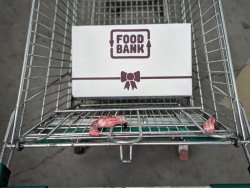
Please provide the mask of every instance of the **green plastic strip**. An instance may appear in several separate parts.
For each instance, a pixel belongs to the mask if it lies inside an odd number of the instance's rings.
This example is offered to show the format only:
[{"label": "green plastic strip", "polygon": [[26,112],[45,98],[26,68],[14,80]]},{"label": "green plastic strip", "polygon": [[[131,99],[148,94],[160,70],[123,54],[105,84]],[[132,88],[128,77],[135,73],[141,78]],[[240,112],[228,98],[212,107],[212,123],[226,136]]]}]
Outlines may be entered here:
[{"label": "green plastic strip", "polygon": [[48,186],[7,186],[9,187],[5,187],[8,188],[48,188]]},{"label": "green plastic strip", "polygon": [[[199,128],[195,126],[190,126],[187,128],[184,126],[179,126],[178,129],[173,125],[174,126],[162,127],[154,126],[150,126],[150,128],[146,126],[143,126],[142,129],[145,132],[152,131],[150,132],[168,131],[194,131],[199,130]],[[69,129],[59,129],[54,131],[55,134],[65,133],[66,134],[70,134],[74,132],[75,133],[87,133],[89,132],[89,128],[83,129],[84,128],[76,130],[72,128]],[[129,132],[131,129],[131,132],[137,132],[139,131],[138,127],[129,127],[126,129],[125,129],[121,127],[114,127],[113,132]],[[41,132],[43,134],[47,134],[52,130],[46,129]],[[106,128],[102,131],[105,132],[109,132],[109,128]]]},{"label": "green plastic strip", "polygon": [[8,183],[11,172],[3,163],[0,163],[0,187],[3,187],[8,186]]}]

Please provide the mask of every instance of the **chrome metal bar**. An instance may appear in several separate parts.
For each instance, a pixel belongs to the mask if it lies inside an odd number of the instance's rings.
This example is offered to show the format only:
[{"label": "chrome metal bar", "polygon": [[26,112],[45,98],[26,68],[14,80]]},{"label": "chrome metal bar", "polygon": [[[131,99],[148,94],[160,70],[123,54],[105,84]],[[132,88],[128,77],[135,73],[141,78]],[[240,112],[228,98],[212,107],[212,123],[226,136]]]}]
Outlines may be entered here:
[{"label": "chrome metal bar", "polygon": [[123,147],[125,146],[120,146],[120,158],[123,164],[124,163],[131,163],[132,159],[132,145],[130,145],[129,148],[129,159],[124,159],[123,152]]},{"label": "chrome metal bar", "polygon": [[[201,23],[201,31],[203,35],[203,43],[207,42],[206,41],[205,34],[205,32],[203,24],[202,12],[201,9],[200,9]],[[210,88],[213,101],[215,101],[215,96],[213,92],[213,87],[211,74],[208,74],[209,79],[210,83]],[[206,62],[209,62],[209,58],[207,54],[210,52],[207,50],[207,46],[205,44],[204,46],[204,50],[206,55],[205,56]],[[214,111],[216,115],[217,116],[218,116],[216,104],[214,102]],[[208,63],[207,65],[207,69],[209,73],[211,70],[210,71],[210,66]],[[198,0],[198,2],[199,8],[200,6],[201,5],[200,0]]]},{"label": "chrome metal bar", "polygon": [[19,109],[21,101],[22,94],[22,90],[24,87],[24,83],[25,79],[24,79],[26,71],[28,58],[29,46],[29,42],[31,39],[31,32],[33,24],[33,22],[32,21],[35,4],[35,0],[33,0],[32,3],[31,8],[30,19],[28,28],[28,32],[26,41],[26,45],[25,50],[23,64],[22,70],[20,83],[18,95],[17,100],[16,107],[16,111],[14,120],[14,124],[12,132],[11,140],[11,144],[15,143],[14,142],[15,132],[17,124],[17,118],[19,113]]},{"label": "chrome metal bar", "polygon": [[202,108],[198,107],[171,107],[173,108],[169,107],[145,107],[141,108],[124,108],[108,109],[104,109],[106,108],[100,109],[81,109],[65,110],[59,110],[55,111],[56,113],[59,112],[59,113],[62,112],[90,112],[97,111],[95,112],[108,111],[135,111],[152,110],[187,110],[196,109],[198,110]]},{"label": "chrome metal bar", "polygon": [[100,104],[101,103],[93,104],[80,104],[80,107],[86,108],[87,107],[97,107],[110,106],[114,107],[112,106],[137,106],[135,105],[143,106],[141,105],[147,106],[151,106],[153,105],[158,106],[156,105],[160,106],[164,106],[177,105],[177,103],[169,103],[171,102],[166,103],[162,102],[157,102],[159,103],[154,102],[148,103],[150,102],[145,102],[135,103],[137,102],[131,103],[126,102],[128,103],[119,102],[121,103],[117,103],[109,104],[111,103],[103,104],[104,103]]},{"label": "chrome metal bar", "polygon": [[[22,147],[27,148],[33,148],[37,147],[41,148],[42,147],[70,147],[75,146],[73,147],[82,146],[92,146],[90,147],[99,146],[120,146],[120,144],[107,142],[94,143],[84,142],[80,143],[67,143],[57,144],[53,143],[49,144],[26,144],[22,144]],[[227,140],[223,141],[202,141],[198,142],[190,141],[185,141],[185,145],[230,145],[234,144],[231,142],[233,141]],[[130,144],[133,145],[174,145],[182,145],[183,143],[183,141],[142,141],[144,142]],[[12,148],[16,146],[14,145],[8,144],[7,146],[8,148]]]},{"label": "chrome metal bar", "polygon": [[[46,99],[47,91],[47,87],[46,87],[48,84],[49,79],[48,78],[50,75],[50,68],[49,68],[51,65],[51,59],[53,54],[52,51],[50,50],[49,55],[48,67],[46,77],[47,77],[46,80],[44,88],[45,87],[43,98],[41,113],[41,121],[43,120],[44,112],[44,108]],[[56,16],[58,9],[58,0],[56,0],[55,9],[54,11],[55,13],[53,20],[54,21],[53,24],[51,32],[52,32],[50,47],[50,49],[52,49],[53,49],[54,43],[53,41],[55,37],[55,29],[56,25],[55,25],[57,17]]]},{"label": "chrome metal bar", "polygon": [[9,134],[13,125],[14,121],[14,119],[16,111],[14,110],[11,114],[8,124],[7,128],[3,142],[3,143],[0,155],[0,163],[4,162],[3,161],[3,158],[7,143],[8,139],[8,137],[11,135]]},{"label": "chrome metal bar", "polygon": [[56,129],[62,125],[64,121],[66,121],[68,117],[72,116],[74,114],[70,114],[64,118],[57,126],[52,129],[49,133],[42,137],[37,138],[36,141],[45,140],[43,139],[47,138],[54,133],[55,130],[58,130]]},{"label": "chrome metal bar", "polygon": [[62,75],[63,71],[62,73],[62,68],[64,64],[65,54],[64,55],[65,50],[66,38],[67,34],[66,30],[68,29],[68,25],[66,24],[68,24],[69,14],[69,1],[67,2],[66,13],[66,17],[64,29],[65,30],[64,33],[64,38],[63,42],[64,44],[62,50],[62,54],[61,59],[62,59],[61,63],[60,76],[58,88],[57,93],[57,99],[56,106],[55,110],[58,110],[59,102],[60,98],[61,84],[61,79]]},{"label": "chrome metal bar", "polygon": [[247,115],[243,106],[240,104],[242,115],[242,120],[244,120],[244,124],[248,132],[249,138],[250,136],[250,127],[249,122],[247,118]]},{"label": "chrome metal bar", "polygon": [[[237,134],[238,135],[239,135],[239,131],[236,121],[237,121],[236,118],[235,111],[233,103],[233,98],[235,97],[231,94],[233,94],[232,90],[231,85],[228,85],[227,88],[229,92],[231,106],[233,113],[233,117],[236,130]],[[217,26],[220,22],[218,16],[219,18],[219,11],[216,5],[215,7],[215,12],[217,24]],[[220,48],[224,48],[222,47],[225,46],[225,41],[221,40],[224,38],[222,36],[219,40]],[[224,71],[229,72],[229,69],[226,63],[226,61],[223,62],[224,70]],[[223,49],[221,52],[223,60],[224,59],[226,59],[226,55],[227,55],[225,51]],[[225,74],[226,79],[227,83],[230,83],[230,74]],[[223,35],[222,31],[219,29],[217,29],[218,35],[221,36]],[[214,3],[214,0],[213,1]]]},{"label": "chrome metal bar", "polygon": [[12,160],[15,150],[15,148],[11,148],[11,149],[8,159],[6,166],[9,168],[10,168]]},{"label": "chrome metal bar", "polygon": [[[194,52],[196,56],[195,59],[196,67],[198,82],[199,89],[200,95],[200,102],[202,110],[204,110],[203,100],[202,95],[202,89],[200,75],[199,71],[200,71],[198,62],[197,53],[196,42],[194,41],[193,40]],[[193,16],[191,6],[191,1],[189,0],[189,6],[190,16],[191,24],[192,36],[194,40],[195,38],[194,31],[193,20]]]},{"label": "chrome metal bar", "polygon": [[140,118],[140,114],[138,110],[137,112],[138,126],[137,126],[139,131],[138,131],[139,133],[138,138],[127,140],[121,140],[115,139],[112,133],[113,133],[113,128],[115,127],[111,127],[110,129],[109,136],[108,135],[110,142],[117,143],[123,145],[125,145],[135,143],[141,142],[143,138],[142,127]]},{"label": "chrome metal bar", "polygon": [[[245,143],[247,144],[243,144],[243,149],[245,153],[249,166],[250,168],[250,155],[249,151],[247,147],[249,143]],[[248,170],[249,170],[249,169],[248,168]]]},{"label": "chrome metal bar", "polygon": [[[28,95],[27,88],[29,88],[30,80],[27,80],[26,89],[24,90],[26,90],[24,98],[24,101],[26,101]],[[21,117],[20,120],[20,128],[18,133],[18,137],[20,137],[23,125],[23,117]],[[29,62],[29,66],[32,66],[33,62],[33,57],[31,57]],[[36,41],[36,34],[33,35],[32,43],[35,43]],[[27,67],[28,69],[28,77],[30,77],[31,73],[31,68]],[[24,102],[23,108],[21,114],[23,114],[26,107],[26,106]],[[32,46],[31,49],[31,53],[34,53],[34,46]],[[40,7],[40,2],[38,2],[37,8],[39,11]],[[37,12],[35,20],[38,21],[38,12]],[[35,24],[35,34],[37,30],[37,24]]]},{"label": "chrome metal bar", "polygon": [[183,113],[197,126],[203,134],[207,135],[208,137],[208,135],[200,125],[198,124],[197,123],[189,114],[182,110],[181,109],[182,113]]},{"label": "chrome metal bar", "polygon": [[[231,58],[231,54],[229,46],[227,33],[226,29],[226,25],[225,24],[223,10],[221,0],[218,0],[221,13],[222,24],[224,29],[223,31],[225,38],[225,42],[228,55],[228,61],[229,69],[231,73],[231,77],[234,90],[236,104],[238,113],[240,113],[240,107],[238,94],[236,84],[234,72]],[[246,141],[246,136],[245,134],[242,119],[240,114],[239,117],[240,125],[244,141],[245,139]]]},{"label": "chrome metal bar", "polygon": [[163,0],[164,4],[165,12],[164,10],[166,17],[165,15],[167,23],[171,23],[170,20],[170,15],[169,11],[168,0],[164,0],[164,2]]}]

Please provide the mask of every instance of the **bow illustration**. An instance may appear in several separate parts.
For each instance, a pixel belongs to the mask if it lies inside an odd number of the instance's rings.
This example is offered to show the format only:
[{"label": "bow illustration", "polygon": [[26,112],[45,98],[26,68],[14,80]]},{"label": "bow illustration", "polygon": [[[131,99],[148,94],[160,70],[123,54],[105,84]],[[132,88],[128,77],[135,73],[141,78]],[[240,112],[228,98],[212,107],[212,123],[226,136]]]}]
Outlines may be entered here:
[{"label": "bow illustration", "polygon": [[136,82],[140,82],[140,71],[139,71],[132,73],[127,73],[123,71],[121,73],[121,82],[125,82],[124,90],[125,89],[129,90],[131,84],[132,91],[133,90],[134,90],[135,87],[137,90]]}]

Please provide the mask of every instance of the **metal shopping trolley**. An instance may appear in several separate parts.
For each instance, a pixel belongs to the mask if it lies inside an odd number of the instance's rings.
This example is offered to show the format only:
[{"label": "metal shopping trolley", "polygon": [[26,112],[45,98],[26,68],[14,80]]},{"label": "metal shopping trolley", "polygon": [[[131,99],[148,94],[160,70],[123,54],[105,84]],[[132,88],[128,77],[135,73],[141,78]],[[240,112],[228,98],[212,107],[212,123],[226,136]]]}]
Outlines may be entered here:
[{"label": "metal shopping trolley", "polygon": [[[84,147],[91,146],[120,146],[120,155],[122,162],[130,162],[132,158],[132,146],[137,145],[179,145],[183,146],[194,145],[228,145],[243,146],[249,163],[250,157],[247,146],[249,144],[250,128],[243,108],[239,102],[223,14],[221,0],[117,0],[76,0],[72,1],[62,0],[33,0],[22,72],[16,107],[11,115],[4,140],[0,157],[0,161],[10,168],[12,158],[15,150],[28,149],[42,147],[65,147],[70,146],[74,147],[76,153],[84,152]],[[147,24],[151,23],[192,23],[192,69],[193,93],[192,97],[140,98],[130,98],[76,99],[72,97],[71,90],[71,26],[76,25],[106,25],[129,24]],[[126,130],[119,126],[102,130],[100,137],[89,137],[90,124],[101,116],[125,115],[130,125]],[[203,129],[202,125],[211,115],[215,115],[218,120],[214,134],[209,134]],[[130,154],[127,158],[123,156],[123,147],[129,147]]]}]

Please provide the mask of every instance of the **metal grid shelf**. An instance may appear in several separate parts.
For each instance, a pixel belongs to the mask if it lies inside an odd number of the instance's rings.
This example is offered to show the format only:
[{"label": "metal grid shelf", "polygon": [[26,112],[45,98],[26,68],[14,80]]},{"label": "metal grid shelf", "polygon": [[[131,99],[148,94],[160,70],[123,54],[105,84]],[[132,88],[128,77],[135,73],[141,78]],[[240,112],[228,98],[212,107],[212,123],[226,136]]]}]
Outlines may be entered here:
[{"label": "metal grid shelf", "polygon": [[[139,137],[136,142],[140,141],[144,138],[172,137],[208,137],[227,138],[233,135],[231,131],[221,124],[218,124],[215,134],[209,135],[202,128],[202,124],[206,121],[208,116],[198,108],[192,107],[177,107],[173,108],[161,107],[155,108],[149,107],[151,108],[138,108],[108,109],[91,109],[65,110],[56,112],[53,116],[51,116],[25,133],[22,139],[22,143],[27,143],[38,144],[46,140],[60,140],[65,139],[70,140],[74,143],[80,140],[88,140],[89,142],[102,139],[112,142],[124,143],[132,143],[132,141],[127,139]],[[92,122],[102,116],[121,115],[121,113],[125,115],[128,121],[128,127],[126,128],[119,125],[112,129],[108,128],[102,129],[100,137],[93,137],[89,136],[89,129]],[[110,138],[122,139],[119,141],[115,141]]]}]

